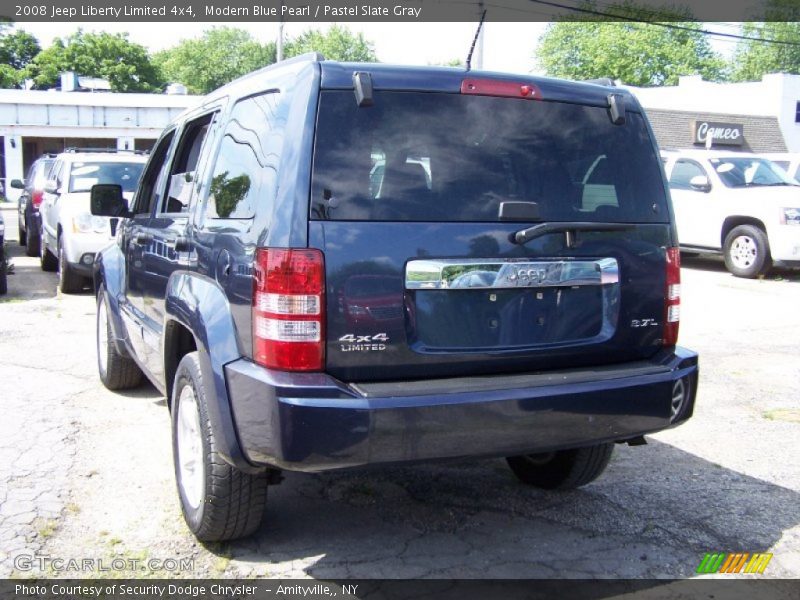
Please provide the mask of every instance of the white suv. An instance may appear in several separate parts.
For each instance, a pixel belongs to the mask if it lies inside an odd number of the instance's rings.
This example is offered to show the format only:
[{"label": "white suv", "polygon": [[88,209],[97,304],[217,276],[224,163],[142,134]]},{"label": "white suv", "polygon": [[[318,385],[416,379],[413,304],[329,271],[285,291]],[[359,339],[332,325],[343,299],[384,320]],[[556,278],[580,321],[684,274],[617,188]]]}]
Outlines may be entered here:
[{"label": "white suv", "polygon": [[773,265],[788,267],[800,267],[800,185],[773,162],[753,154],[717,151],[688,150],[676,152],[662,152],[673,204],[681,250],[722,253],[728,270],[735,276],[753,278],[763,274]]},{"label": "white suv", "polygon": [[40,210],[42,224],[40,254],[42,269],[48,271],[59,270],[59,288],[65,293],[81,291],[87,277],[91,277],[95,254],[114,239],[110,218],[93,216],[90,212],[90,191],[94,184],[119,184],[126,199],[130,200],[141,176],[147,158],[144,154],[127,151],[76,150],[71,149],[58,155],[49,174],[51,178],[45,185],[44,195]]}]

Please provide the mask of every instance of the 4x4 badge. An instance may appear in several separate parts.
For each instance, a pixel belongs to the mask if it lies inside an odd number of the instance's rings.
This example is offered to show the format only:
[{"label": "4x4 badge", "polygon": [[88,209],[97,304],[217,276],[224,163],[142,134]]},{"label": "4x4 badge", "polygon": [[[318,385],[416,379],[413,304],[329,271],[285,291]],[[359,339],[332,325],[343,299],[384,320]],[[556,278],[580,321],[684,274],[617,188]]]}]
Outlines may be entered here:
[{"label": "4x4 badge", "polygon": [[385,332],[372,335],[363,335],[347,334],[340,337],[338,341],[343,343],[340,344],[340,350],[344,352],[361,352],[382,351],[386,349],[386,345],[389,341],[389,337]]}]

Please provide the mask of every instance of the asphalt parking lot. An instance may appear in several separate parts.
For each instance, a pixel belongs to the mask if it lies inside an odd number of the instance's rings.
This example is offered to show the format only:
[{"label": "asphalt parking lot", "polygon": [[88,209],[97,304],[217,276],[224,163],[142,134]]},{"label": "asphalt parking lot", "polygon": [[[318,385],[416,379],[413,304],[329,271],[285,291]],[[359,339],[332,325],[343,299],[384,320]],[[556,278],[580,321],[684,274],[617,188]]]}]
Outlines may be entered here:
[{"label": "asphalt parking lot", "polygon": [[[800,578],[800,272],[779,271],[760,281],[733,279],[718,260],[684,260],[681,344],[701,352],[701,381],[694,419],[684,426],[649,437],[646,447],[619,446],[604,477],[579,491],[548,494],[519,485],[501,460],[429,465],[321,475],[288,474],[282,485],[271,488],[267,516],[259,534],[242,542],[204,546],[195,542],[183,524],[173,481],[168,417],[163,397],[151,386],[121,395],[107,391],[97,378],[94,339],[95,307],[93,294],[56,295],[56,275],[44,272],[17,244],[14,210],[4,210],[9,250],[15,266],[7,297],[0,297],[0,531],[0,577],[30,575],[29,564],[18,557],[124,559],[130,566],[121,574],[177,577],[474,578],[692,577],[705,552],[770,552],[775,555],[762,577]],[[107,576],[96,572],[64,572],[34,561],[33,567],[51,576]],[[177,570],[164,572],[148,560],[189,559]]]}]

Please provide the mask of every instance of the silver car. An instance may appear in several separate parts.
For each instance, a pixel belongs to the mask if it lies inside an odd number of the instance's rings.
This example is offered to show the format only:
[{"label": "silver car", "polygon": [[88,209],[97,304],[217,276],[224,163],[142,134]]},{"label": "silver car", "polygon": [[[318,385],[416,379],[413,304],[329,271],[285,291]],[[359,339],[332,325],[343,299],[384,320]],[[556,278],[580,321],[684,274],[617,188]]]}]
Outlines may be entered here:
[{"label": "silver car", "polygon": [[41,220],[41,268],[47,271],[59,271],[59,289],[66,294],[80,291],[91,275],[95,254],[113,240],[113,230],[110,218],[93,216],[90,212],[90,191],[94,184],[117,184],[122,187],[125,198],[130,200],[136,188],[146,161],[146,155],[125,151],[68,151],[58,155],[49,175],[50,179],[45,185],[44,198],[40,208]]}]

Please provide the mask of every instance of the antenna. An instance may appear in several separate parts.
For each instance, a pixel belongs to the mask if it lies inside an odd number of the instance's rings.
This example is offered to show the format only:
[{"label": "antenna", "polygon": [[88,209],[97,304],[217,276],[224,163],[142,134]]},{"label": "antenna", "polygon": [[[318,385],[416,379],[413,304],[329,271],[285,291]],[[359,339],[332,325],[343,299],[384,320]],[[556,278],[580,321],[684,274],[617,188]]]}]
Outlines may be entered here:
[{"label": "antenna", "polygon": [[471,70],[471,62],[473,53],[478,39],[480,35],[486,14],[487,10],[483,10],[479,24],[470,48],[466,61],[466,70],[469,71]]}]

